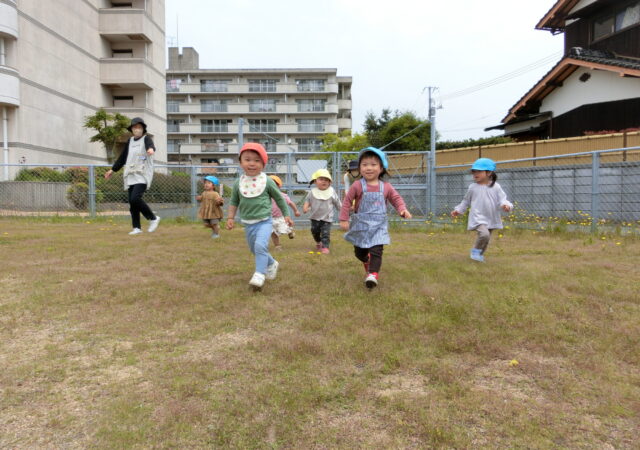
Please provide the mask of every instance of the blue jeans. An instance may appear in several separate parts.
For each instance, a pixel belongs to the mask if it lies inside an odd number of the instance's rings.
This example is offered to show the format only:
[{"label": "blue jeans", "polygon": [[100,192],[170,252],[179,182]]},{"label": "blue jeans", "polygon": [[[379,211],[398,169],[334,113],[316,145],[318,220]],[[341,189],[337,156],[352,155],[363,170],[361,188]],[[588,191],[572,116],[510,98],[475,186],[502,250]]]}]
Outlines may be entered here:
[{"label": "blue jeans", "polygon": [[271,218],[254,224],[245,224],[245,234],[250,251],[255,255],[255,261],[256,267],[255,271],[262,274],[266,274],[267,267],[275,262],[274,258],[269,253],[269,241],[272,231],[272,221]]}]

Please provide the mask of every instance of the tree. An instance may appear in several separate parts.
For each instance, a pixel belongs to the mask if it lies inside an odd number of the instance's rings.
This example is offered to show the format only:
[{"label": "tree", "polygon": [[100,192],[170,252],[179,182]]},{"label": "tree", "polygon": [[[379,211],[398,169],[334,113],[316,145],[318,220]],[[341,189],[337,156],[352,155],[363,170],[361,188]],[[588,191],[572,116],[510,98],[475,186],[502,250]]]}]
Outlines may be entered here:
[{"label": "tree", "polygon": [[322,150],[330,152],[357,152],[362,149],[367,147],[370,145],[366,135],[362,134],[354,134],[353,136],[349,130],[345,130],[339,134],[327,134],[322,137],[323,143]]},{"label": "tree", "polygon": [[[364,126],[365,128],[365,134],[371,145],[378,147],[382,147],[386,145],[385,150],[390,151],[425,151],[430,149],[430,123],[426,120],[417,116],[414,112],[408,111],[402,112],[397,110],[392,114],[389,109],[384,109],[380,117],[376,117],[373,113],[369,112],[366,117]],[[395,139],[399,140],[391,144]]]},{"label": "tree", "polygon": [[468,147],[483,146],[501,144],[510,143],[514,141],[510,137],[500,136],[492,136],[494,137],[489,137],[473,139],[469,139],[458,141],[450,141],[438,142],[436,146],[437,150],[451,149]]},{"label": "tree", "polygon": [[98,142],[102,143],[105,149],[107,160],[111,165],[115,160],[115,149],[120,138],[128,132],[127,128],[131,121],[128,117],[119,113],[111,114],[102,109],[100,109],[93,115],[85,117],[84,128],[96,130],[98,133],[90,138],[90,142]]}]

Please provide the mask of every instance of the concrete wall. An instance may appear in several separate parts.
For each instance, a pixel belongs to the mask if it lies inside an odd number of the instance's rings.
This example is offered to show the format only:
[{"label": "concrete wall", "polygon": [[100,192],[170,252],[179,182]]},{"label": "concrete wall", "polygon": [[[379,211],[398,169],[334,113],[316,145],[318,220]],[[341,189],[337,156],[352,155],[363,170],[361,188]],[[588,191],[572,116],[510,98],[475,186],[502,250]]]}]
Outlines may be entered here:
[{"label": "concrete wall", "polygon": [[71,187],[71,183],[47,182],[9,181],[11,182],[0,182],[0,208],[21,211],[50,211],[75,209],[67,199],[67,190]]}]

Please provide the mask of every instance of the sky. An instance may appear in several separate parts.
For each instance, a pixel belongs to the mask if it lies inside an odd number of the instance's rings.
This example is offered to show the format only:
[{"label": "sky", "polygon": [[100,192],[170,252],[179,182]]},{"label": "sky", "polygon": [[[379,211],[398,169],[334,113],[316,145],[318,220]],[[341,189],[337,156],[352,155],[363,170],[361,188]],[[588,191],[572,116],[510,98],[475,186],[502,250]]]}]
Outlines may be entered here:
[{"label": "sky", "polygon": [[[535,25],[554,4],[556,0],[397,0],[393,2],[377,0],[320,0],[312,1],[290,0],[166,0],[166,35],[169,44],[195,48],[200,54],[200,68],[337,68],[339,76],[352,76],[353,132],[362,132],[365,114],[370,111],[379,115],[383,108],[413,111],[425,119],[429,113],[426,86],[438,86],[436,127],[441,140],[456,140],[497,135],[501,132],[483,132],[484,128],[498,124],[510,108],[561,58],[564,36],[534,29]],[[448,95],[523,69],[520,76],[464,96],[452,97]]]}]

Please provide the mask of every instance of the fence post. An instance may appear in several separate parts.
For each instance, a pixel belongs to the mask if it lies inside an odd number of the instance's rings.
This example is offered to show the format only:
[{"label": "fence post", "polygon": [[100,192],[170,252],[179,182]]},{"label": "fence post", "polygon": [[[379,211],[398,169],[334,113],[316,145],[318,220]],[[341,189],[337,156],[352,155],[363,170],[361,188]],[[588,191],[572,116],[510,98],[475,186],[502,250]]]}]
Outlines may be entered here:
[{"label": "fence post", "polygon": [[334,182],[334,183],[338,188],[338,193],[340,189],[339,182],[339,176],[340,172],[339,168],[340,164],[339,159],[336,157],[338,156],[336,152],[332,152],[332,175]]},{"label": "fence post", "polygon": [[592,176],[591,199],[591,214],[592,218],[591,223],[591,232],[593,233],[597,232],[597,226],[598,218],[600,214],[599,207],[600,209],[599,194],[600,194],[599,177],[600,154],[595,151],[592,155]]},{"label": "fence post", "polygon": [[197,170],[196,166],[192,165],[191,167],[191,174],[190,178],[191,182],[191,218],[194,222],[197,218],[197,202],[196,198],[197,194]]},{"label": "fence post", "polygon": [[95,167],[92,165],[88,165],[88,178],[89,184],[88,188],[89,214],[92,218],[96,217],[96,194],[95,171]]}]

